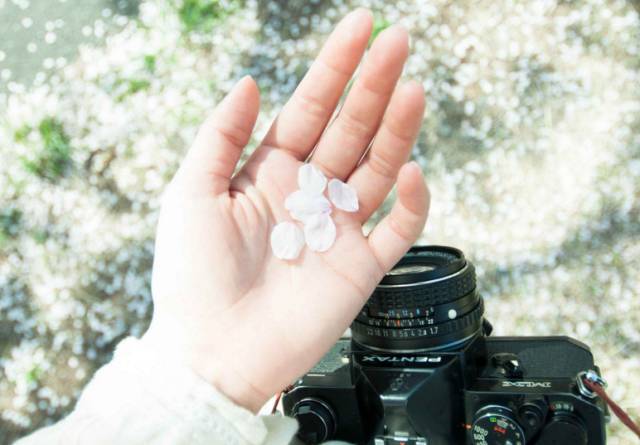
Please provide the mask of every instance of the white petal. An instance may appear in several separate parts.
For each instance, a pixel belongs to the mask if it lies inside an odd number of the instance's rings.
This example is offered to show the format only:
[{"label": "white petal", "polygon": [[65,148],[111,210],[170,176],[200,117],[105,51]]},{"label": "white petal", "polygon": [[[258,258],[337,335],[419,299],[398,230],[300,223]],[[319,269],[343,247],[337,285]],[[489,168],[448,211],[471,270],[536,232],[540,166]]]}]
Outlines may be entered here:
[{"label": "white petal", "polygon": [[304,232],[306,243],[311,250],[318,252],[323,252],[329,249],[334,243],[336,236],[336,227],[331,217],[327,214],[318,214],[308,219],[305,223]]},{"label": "white petal", "polygon": [[305,222],[309,217],[319,214],[331,214],[331,206],[329,201],[322,195],[311,195],[299,189],[288,196],[285,201],[285,207],[290,213],[293,218],[299,221]]},{"label": "white petal", "polygon": [[312,195],[321,195],[326,187],[327,179],[321,171],[313,165],[309,163],[305,163],[299,168],[298,175],[298,183],[300,190]]},{"label": "white petal", "polygon": [[291,222],[283,222],[276,225],[273,229],[270,239],[273,253],[277,258],[288,260],[297,258],[305,242],[302,230],[295,224]]},{"label": "white petal", "polygon": [[349,212],[356,212],[359,208],[357,194],[355,188],[337,179],[330,179],[328,188],[331,201],[337,208]]}]

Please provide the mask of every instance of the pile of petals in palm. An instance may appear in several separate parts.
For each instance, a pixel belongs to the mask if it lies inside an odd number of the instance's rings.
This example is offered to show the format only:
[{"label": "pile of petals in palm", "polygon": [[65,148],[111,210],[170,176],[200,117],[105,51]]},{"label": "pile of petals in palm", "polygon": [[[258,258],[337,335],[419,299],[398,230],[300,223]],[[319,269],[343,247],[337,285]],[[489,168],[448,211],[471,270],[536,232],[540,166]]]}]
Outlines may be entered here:
[{"label": "pile of petals in palm", "polygon": [[[320,170],[311,164],[305,162],[298,171],[298,182],[299,190],[292,193],[286,198],[284,205],[293,219],[303,224],[303,230],[296,222],[290,221],[281,222],[275,226],[271,234],[271,245],[274,255],[279,259],[291,260],[298,257],[305,243],[312,251],[323,252],[329,249],[334,243],[336,236],[336,227],[331,217],[332,207],[349,212],[356,212],[359,206],[356,192],[354,188],[338,179],[332,179],[327,183],[327,179]],[[324,189],[328,189],[328,200],[324,195]]]}]

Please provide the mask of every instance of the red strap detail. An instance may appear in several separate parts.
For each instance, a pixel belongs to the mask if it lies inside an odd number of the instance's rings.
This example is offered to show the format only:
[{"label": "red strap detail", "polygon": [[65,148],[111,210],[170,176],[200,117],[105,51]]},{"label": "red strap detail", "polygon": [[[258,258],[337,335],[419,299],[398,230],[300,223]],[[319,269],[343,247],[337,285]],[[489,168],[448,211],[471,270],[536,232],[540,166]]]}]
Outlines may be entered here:
[{"label": "red strap detail", "polygon": [[640,428],[621,407],[608,396],[603,387],[584,377],[583,381],[586,386],[604,400],[614,414],[619,418],[622,423],[626,426],[640,438]]},{"label": "red strap detail", "polygon": [[293,385],[290,385],[278,393],[273,406],[271,413],[272,415],[276,413],[278,404],[280,400],[280,399],[284,393],[288,393],[292,388],[293,390]]},{"label": "red strap detail", "polygon": [[272,415],[276,413],[278,404],[281,397],[283,393],[283,391],[280,391],[277,396],[274,403],[271,413]]}]

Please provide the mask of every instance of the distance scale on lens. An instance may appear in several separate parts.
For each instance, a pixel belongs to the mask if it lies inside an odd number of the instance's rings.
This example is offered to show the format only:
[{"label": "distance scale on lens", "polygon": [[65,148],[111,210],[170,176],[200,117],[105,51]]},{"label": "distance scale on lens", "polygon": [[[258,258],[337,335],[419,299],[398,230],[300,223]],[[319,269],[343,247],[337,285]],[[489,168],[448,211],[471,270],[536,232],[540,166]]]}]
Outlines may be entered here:
[{"label": "distance scale on lens", "polygon": [[477,413],[471,429],[472,443],[475,445],[525,445],[525,437],[522,427],[513,419],[514,415],[509,409],[498,406],[489,406],[482,409]]}]

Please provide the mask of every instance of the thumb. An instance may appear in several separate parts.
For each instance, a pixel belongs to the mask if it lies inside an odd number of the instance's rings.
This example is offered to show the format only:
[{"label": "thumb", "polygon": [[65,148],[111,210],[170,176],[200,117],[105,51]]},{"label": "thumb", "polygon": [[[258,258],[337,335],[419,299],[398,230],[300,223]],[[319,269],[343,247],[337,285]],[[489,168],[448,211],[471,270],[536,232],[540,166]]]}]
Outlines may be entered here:
[{"label": "thumb", "polygon": [[200,191],[217,195],[228,191],[231,177],[242,152],[250,138],[258,115],[260,100],[258,87],[253,79],[247,75],[240,80],[217,106],[213,112],[200,127],[194,142],[180,168],[179,174],[182,180],[194,186]]}]

